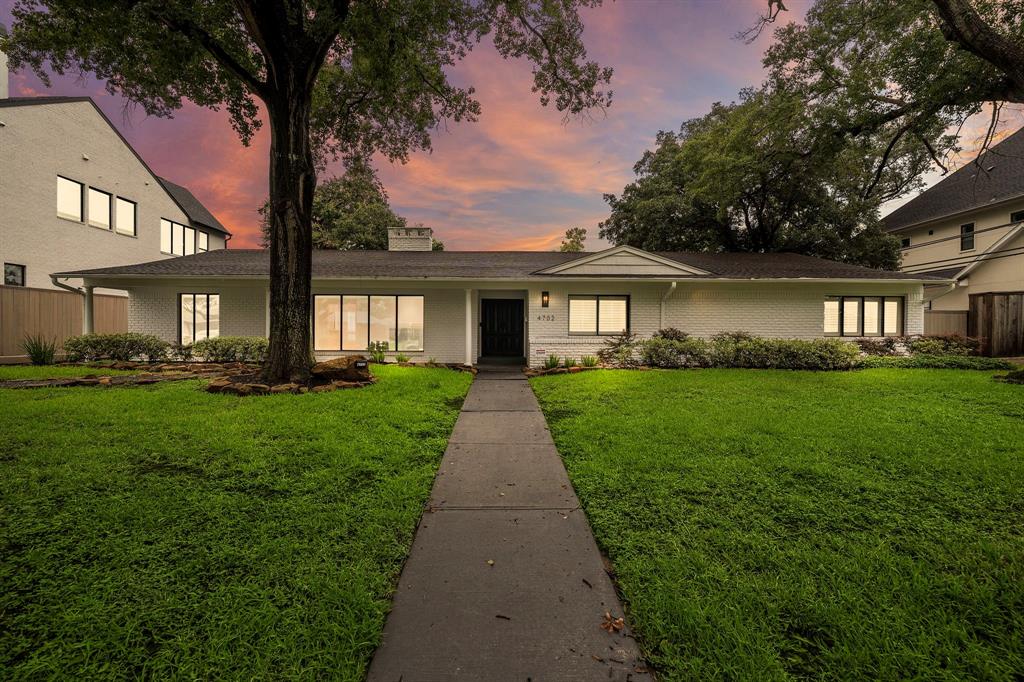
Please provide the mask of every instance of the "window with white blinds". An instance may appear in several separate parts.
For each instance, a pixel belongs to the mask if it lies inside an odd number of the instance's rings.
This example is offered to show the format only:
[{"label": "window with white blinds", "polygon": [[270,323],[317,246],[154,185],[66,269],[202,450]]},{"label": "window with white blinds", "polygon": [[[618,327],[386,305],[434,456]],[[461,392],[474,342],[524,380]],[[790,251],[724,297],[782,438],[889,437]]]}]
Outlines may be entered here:
[{"label": "window with white blinds", "polygon": [[568,331],[570,335],[615,335],[628,331],[629,321],[629,297],[621,295],[570,295],[569,300],[569,326]]}]

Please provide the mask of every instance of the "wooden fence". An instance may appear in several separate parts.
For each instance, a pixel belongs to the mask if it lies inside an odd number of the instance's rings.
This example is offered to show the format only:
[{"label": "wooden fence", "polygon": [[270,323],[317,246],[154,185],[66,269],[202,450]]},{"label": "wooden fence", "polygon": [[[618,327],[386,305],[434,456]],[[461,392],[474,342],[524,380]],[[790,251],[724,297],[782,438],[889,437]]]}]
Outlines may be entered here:
[{"label": "wooden fence", "polygon": [[[82,334],[83,316],[83,297],[72,292],[22,287],[0,286],[0,362],[21,362],[25,358],[21,345],[24,338],[29,335],[37,335],[60,342],[69,337]],[[97,333],[127,332],[127,297],[96,294],[94,298],[94,328]]]},{"label": "wooden fence", "polygon": [[924,334],[929,335],[948,335],[957,334],[963,336],[967,336],[967,329],[968,311],[925,311],[924,318]]},{"label": "wooden fence", "polygon": [[968,335],[983,338],[982,354],[999,357],[1024,356],[1024,292],[1007,292],[969,295],[969,319]]}]

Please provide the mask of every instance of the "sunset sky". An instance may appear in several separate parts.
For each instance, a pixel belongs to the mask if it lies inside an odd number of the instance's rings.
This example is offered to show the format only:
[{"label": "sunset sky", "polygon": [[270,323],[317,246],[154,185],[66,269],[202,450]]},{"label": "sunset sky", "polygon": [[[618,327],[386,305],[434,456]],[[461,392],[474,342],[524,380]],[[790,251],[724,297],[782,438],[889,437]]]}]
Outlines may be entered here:
[{"label": "sunset sky", "polygon": [[[475,85],[484,112],[477,123],[450,124],[434,132],[432,153],[415,153],[404,166],[378,160],[377,166],[395,209],[410,221],[428,224],[449,249],[554,250],[567,227],[582,226],[589,230],[587,249],[601,248],[596,226],[608,213],[602,194],[619,192],[632,178],[632,167],[662,129],[676,129],[683,120],[704,114],[713,102],[733,100],[741,87],[759,84],[763,77],[760,59],[770,35],[749,46],[733,36],[752,23],[765,0],[622,0],[585,12],[585,42],[591,57],[613,68],[614,105],[586,120],[564,120],[557,110],[541,107],[531,89],[530,69],[525,62],[504,62],[486,42],[450,73],[457,85]],[[91,95],[157,174],[190,188],[234,234],[233,247],[257,245],[257,209],[267,194],[268,135],[262,130],[249,148],[243,147],[229,126],[226,115],[187,104],[171,119],[152,118],[105,91],[103,82],[71,76],[54,79],[52,88],[46,89],[34,75],[25,71],[11,74],[11,95]],[[789,1],[789,17],[798,21],[810,0]],[[0,22],[10,26],[12,0],[0,0]],[[327,176],[341,171],[333,166]]]}]

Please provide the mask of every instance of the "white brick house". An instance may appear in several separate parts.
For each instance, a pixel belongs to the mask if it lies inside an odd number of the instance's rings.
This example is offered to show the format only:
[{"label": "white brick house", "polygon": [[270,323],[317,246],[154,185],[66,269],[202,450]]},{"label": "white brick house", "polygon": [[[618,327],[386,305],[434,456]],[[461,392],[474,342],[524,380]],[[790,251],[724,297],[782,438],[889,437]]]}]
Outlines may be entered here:
[{"label": "white brick house", "polygon": [[[392,354],[403,353],[415,361],[474,363],[502,356],[539,365],[549,353],[572,358],[596,354],[608,337],[626,330],[647,337],[663,327],[674,327],[700,337],[739,329],[759,336],[801,339],[919,334],[923,331],[923,284],[945,281],[926,276],[876,270],[793,254],[652,253],[624,246],[595,253],[430,251],[430,229],[416,227],[417,234],[394,234],[389,251],[316,251],[313,258],[313,312],[311,323],[316,355],[321,358],[365,351],[370,342],[385,342]],[[262,250],[227,250],[134,265],[54,273],[59,276],[82,277],[86,284],[128,291],[130,330],[155,334],[172,343],[187,343],[214,335],[267,335],[269,254]]]}]

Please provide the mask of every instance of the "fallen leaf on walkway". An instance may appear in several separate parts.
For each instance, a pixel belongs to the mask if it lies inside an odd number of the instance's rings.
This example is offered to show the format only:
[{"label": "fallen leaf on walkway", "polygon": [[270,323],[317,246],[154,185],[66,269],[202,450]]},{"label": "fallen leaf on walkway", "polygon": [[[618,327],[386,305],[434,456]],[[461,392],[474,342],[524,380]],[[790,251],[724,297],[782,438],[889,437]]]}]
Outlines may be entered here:
[{"label": "fallen leaf on walkway", "polygon": [[489,559],[486,563],[490,566],[494,566],[495,565],[495,561],[493,559]]},{"label": "fallen leaf on walkway", "polygon": [[604,663],[604,659],[601,657],[592,654],[592,658],[596,661]]},{"label": "fallen leaf on walkway", "polygon": [[582,581],[588,588],[593,589],[593,586],[587,579],[583,578],[582,577]]},{"label": "fallen leaf on walkway", "polygon": [[624,628],[624,618],[620,617],[615,619],[610,612],[606,611],[603,622],[600,627],[605,630],[610,634],[620,631]]},{"label": "fallen leaf on walkway", "polygon": [[496,618],[510,621],[511,619],[510,617],[500,614],[496,614],[495,616]]}]

